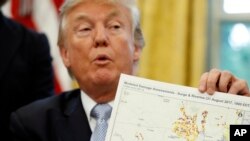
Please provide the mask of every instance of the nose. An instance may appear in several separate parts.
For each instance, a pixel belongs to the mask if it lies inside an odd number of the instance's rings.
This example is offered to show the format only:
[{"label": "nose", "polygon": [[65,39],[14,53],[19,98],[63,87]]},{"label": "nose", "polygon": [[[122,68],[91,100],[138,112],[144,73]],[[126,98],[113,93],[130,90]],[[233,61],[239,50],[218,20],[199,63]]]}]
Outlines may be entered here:
[{"label": "nose", "polygon": [[101,26],[99,26],[96,28],[95,41],[95,47],[107,47],[108,43],[108,37],[106,32],[105,27]]}]

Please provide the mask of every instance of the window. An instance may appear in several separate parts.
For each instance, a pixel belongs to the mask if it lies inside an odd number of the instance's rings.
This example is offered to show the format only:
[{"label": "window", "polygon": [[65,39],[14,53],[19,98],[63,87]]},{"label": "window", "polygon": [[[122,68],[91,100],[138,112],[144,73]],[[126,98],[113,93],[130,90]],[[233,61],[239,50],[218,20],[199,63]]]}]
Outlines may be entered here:
[{"label": "window", "polygon": [[209,0],[209,9],[208,46],[208,67],[211,68],[215,67],[219,68],[223,70],[229,70],[239,77],[247,80],[250,85],[250,7],[250,0]]},{"label": "window", "polygon": [[224,0],[223,5],[223,9],[225,13],[232,14],[250,13],[250,0]]}]

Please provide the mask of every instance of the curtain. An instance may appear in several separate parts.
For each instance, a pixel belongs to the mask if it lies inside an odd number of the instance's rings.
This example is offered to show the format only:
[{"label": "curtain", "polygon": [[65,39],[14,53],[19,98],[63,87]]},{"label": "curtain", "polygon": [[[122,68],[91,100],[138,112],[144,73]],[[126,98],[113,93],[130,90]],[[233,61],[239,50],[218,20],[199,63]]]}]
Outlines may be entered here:
[{"label": "curtain", "polygon": [[192,86],[197,86],[201,75],[205,69],[206,47],[206,24],[207,0],[137,0],[141,14],[141,22],[146,44],[145,48],[143,50],[140,62],[138,75],[144,77],[170,83]]}]

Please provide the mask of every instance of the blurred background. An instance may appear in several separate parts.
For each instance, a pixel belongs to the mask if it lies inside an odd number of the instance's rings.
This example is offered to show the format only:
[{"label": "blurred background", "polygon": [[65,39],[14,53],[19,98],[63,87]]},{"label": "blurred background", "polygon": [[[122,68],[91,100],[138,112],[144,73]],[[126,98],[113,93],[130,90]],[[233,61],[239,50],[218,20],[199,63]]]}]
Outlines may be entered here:
[{"label": "blurred background", "polygon": [[[222,70],[228,70],[232,72],[238,77],[246,79],[250,85],[250,0],[137,0],[141,13],[141,22],[146,42],[140,63],[138,75],[147,78],[166,82],[197,87],[199,80],[202,73],[213,68],[218,68]],[[51,47],[51,53],[53,57],[53,62],[55,74],[56,93],[71,89],[78,86],[69,76],[60,58],[57,45],[58,16],[59,8],[64,0],[9,0],[5,5],[2,10],[5,15],[12,18],[33,30],[45,33],[49,39]]]}]

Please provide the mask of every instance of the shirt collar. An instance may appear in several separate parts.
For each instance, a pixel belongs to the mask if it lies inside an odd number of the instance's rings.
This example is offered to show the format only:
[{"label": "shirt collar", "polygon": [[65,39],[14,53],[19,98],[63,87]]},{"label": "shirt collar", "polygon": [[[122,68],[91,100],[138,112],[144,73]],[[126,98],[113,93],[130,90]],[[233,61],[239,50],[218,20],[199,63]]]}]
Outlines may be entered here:
[{"label": "shirt collar", "polygon": [[[97,103],[91,98],[83,91],[81,89],[81,97],[82,105],[83,107],[88,120],[89,122],[91,119],[90,113],[92,109]],[[110,101],[110,102],[107,103],[112,107],[113,107],[114,101]]]}]

